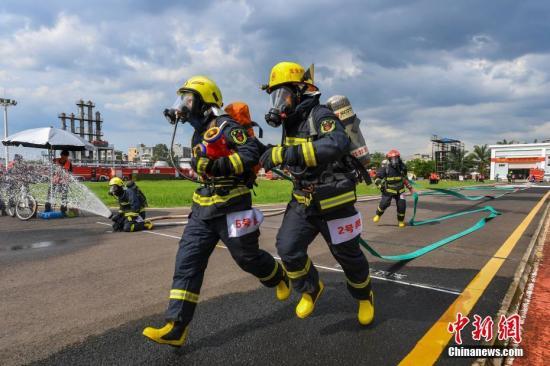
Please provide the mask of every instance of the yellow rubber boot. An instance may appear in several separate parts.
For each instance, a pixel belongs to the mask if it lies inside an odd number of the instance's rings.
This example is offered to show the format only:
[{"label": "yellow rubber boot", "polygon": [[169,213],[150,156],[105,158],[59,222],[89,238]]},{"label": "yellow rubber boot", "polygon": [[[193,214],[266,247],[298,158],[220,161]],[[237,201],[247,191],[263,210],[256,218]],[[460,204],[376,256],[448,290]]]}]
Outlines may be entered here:
[{"label": "yellow rubber boot", "polygon": [[379,222],[380,218],[380,217],[379,215],[375,215],[373,218],[373,222],[375,223]]},{"label": "yellow rubber boot", "polygon": [[282,301],[287,300],[291,293],[290,282],[290,281],[287,275],[286,271],[283,270],[283,278],[276,287],[276,296],[278,300]]},{"label": "yellow rubber boot", "polygon": [[406,225],[407,224],[403,221],[398,221],[398,227],[400,228],[404,228]]},{"label": "yellow rubber boot", "polygon": [[369,300],[360,300],[359,303],[358,316],[358,320],[361,325],[367,325],[371,324],[374,318],[374,296],[371,290]]},{"label": "yellow rubber boot", "polygon": [[313,312],[315,308],[315,304],[318,299],[323,291],[325,285],[319,280],[319,287],[317,291],[311,294],[307,293],[303,293],[301,299],[296,308],[296,315],[300,318],[305,318],[309,316]]},{"label": "yellow rubber boot", "polygon": [[177,347],[181,347],[185,342],[187,338],[189,328],[188,326],[184,326],[174,322],[168,322],[165,326],[161,328],[157,328],[149,327],[145,328],[142,334],[151,340],[160,344],[165,344]]}]

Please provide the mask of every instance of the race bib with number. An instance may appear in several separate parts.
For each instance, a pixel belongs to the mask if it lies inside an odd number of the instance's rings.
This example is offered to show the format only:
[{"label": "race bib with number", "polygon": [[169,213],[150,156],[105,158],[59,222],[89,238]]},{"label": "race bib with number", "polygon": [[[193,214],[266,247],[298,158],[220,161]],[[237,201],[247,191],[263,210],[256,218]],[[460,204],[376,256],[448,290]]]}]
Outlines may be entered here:
[{"label": "race bib with number", "polygon": [[262,212],[257,209],[253,208],[254,209],[231,213],[226,216],[228,230],[228,234],[230,238],[240,237],[258,230],[260,226],[263,221],[263,216]]},{"label": "race bib with number", "polygon": [[345,218],[331,220],[327,222],[331,238],[332,244],[334,245],[346,242],[356,237],[361,234],[362,230],[362,220],[361,215],[359,212],[353,216]]}]

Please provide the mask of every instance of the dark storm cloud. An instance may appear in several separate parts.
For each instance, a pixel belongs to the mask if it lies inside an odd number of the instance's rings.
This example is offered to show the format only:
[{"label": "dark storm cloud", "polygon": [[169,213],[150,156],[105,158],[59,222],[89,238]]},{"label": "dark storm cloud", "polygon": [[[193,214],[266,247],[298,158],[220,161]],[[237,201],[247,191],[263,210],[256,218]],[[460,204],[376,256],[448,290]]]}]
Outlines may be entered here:
[{"label": "dark storm cloud", "polygon": [[400,66],[426,62],[433,51],[442,52],[453,52],[467,56],[480,56],[492,59],[511,59],[527,53],[547,52],[550,46],[546,39],[550,29],[548,18],[550,4],[539,1],[444,1],[433,0],[429,1],[384,1],[376,2],[354,1],[340,2],[330,1],[293,5],[287,2],[265,7],[259,2],[252,2],[253,12],[243,27],[243,32],[260,32],[267,43],[271,43],[273,52],[291,54],[296,52],[296,45],[306,43],[309,50],[338,45],[357,51],[357,56],[364,61],[377,63],[384,67]]}]

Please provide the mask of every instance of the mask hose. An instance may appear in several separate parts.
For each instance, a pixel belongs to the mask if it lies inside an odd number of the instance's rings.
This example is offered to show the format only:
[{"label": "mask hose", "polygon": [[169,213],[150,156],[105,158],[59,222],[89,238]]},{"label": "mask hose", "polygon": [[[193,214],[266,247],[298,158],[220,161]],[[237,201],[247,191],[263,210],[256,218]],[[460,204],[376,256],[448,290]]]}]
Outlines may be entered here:
[{"label": "mask hose", "polygon": [[202,184],[198,179],[195,179],[188,176],[184,172],[179,166],[179,165],[175,164],[174,153],[174,146],[175,138],[177,130],[178,122],[176,122],[173,129],[170,147],[169,154],[170,159],[173,166],[175,167],[179,174],[182,178],[195,183]]}]

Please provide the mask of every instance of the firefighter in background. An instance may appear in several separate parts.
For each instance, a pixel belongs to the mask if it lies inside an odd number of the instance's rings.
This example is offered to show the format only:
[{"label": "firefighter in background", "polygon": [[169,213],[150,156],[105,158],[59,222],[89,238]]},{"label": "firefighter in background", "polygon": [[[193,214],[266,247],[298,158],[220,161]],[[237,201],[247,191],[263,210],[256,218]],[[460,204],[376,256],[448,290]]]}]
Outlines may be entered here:
[{"label": "firefighter in background", "polygon": [[113,222],[113,231],[120,231],[131,232],[140,231],[146,229],[150,230],[153,226],[152,222],[145,220],[145,211],[146,201],[145,197],[138,189],[135,183],[131,182],[130,186],[126,187],[122,179],[118,177],[113,177],[109,182],[109,194],[117,198],[120,206],[119,213],[112,216],[111,218]]},{"label": "firefighter in background", "polygon": [[352,296],[358,300],[358,321],[364,325],[370,324],[374,316],[374,302],[368,261],[358,245],[363,223],[360,214],[355,210],[357,174],[344,160],[350,151],[350,139],[338,118],[327,106],[319,104],[320,93],[314,84],[312,67],[307,71],[299,64],[291,62],[280,62],[272,68],[268,84],[263,87],[270,94],[271,108],[266,115],[266,122],[273,127],[283,126],[283,144],[271,147],[263,154],[260,160],[266,172],[279,165],[287,167],[294,178],[294,189],[276,240],[276,246],[294,287],[302,296],[295,310],[298,318],[306,318],[314,311],[315,303],[323,292],[324,286],[307,252],[309,245],[320,232],[333,255],[344,271],[347,279],[347,287]]},{"label": "firefighter in background", "polygon": [[178,98],[172,109],[164,111],[171,123],[189,122],[195,130],[192,139],[193,153],[192,166],[203,182],[193,195],[193,207],[179,244],[169,302],[165,315],[167,323],[163,328],[147,327],[142,334],[157,343],[179,346],[184,344],[198,302],[205,271],[211,254],[219,240],[223,242],[238,265],[245,271],[255,276],[264,286],[276,288],[276,297],[283,301],[290,296],[289,280],[282,266],[267,252],[259,248],[259,227],[263,218],[260,211],[252,208],[251,188],[255,180],[254,168],[258,163],[262,147],[258,140],[248,135],[244,127],[224,113],[221,91],[213,81],[203,76],[193,76],[178,91]]},{"label": "firefighter in background", "polygon": [[132,190],[134,195],[138,197],[140,206],[139,215],[142,219],[146,220],[146,208],[148,205],[146,197],[134,181],[131,180],[126,183],[126,189],[131,190]]},{"label": "firefighter in background", "polygon": [[[72,164],[69,158],[69,151],[65,150],[62,150],[59,158],[55,158],[53,162],[55,166],[59,166],[63,171],[57,172],[53,175],[53,186],[54,192],[59,192],[61,195],[61,202],[60,211],[66,214],[67,208],[66,209],[68,194],[69,187],[68,182],[68,177],[64,175],[64,171],[71,174],[73,170]],[[46,201],[45,206],[45,212],[51,212],[51,203]],[[48,189],[48,199],[52,198],[51,197],[51,185]]]},{"label": "firefighter in background", "polygon": [[406,201],[404,197],[404,193],[408,188],[412,194],[413,189],[408,180],[407,175],[407,169],[400,157],[400,152],[394,149],[386,154],[387,162],[382,164],[376,175],[375,181],[375,185],[381,190],[382,194],[380,202],[373,220],[376,224],[384,212],[390,206],[392,198],[396,201],[398,226],[401,228],[405,227],[405,223]]}]

